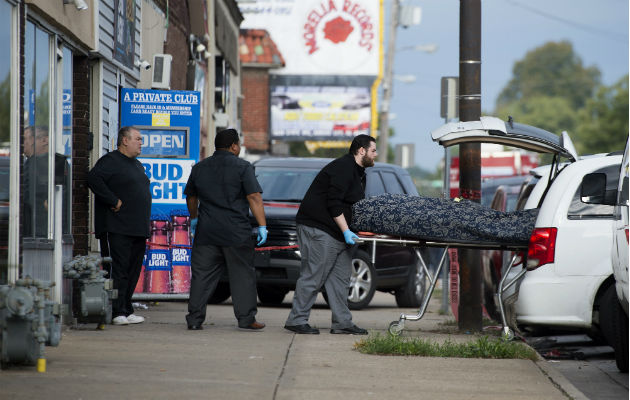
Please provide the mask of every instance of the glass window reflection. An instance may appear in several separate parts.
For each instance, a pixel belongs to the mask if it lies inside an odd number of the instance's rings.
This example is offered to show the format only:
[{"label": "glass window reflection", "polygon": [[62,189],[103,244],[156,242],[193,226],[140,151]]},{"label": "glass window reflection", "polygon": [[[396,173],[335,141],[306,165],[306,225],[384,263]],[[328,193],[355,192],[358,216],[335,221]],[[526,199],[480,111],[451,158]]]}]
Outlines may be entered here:
[{"label": "glass window reflection", "polygon": [[7,57],[6,55],[11,55],[11,44],[12,28],[11,17],[12,13],[11,7],[6,1],[0,1],[0,53],[6,56],[0,58],[0,284],[6,284],[8,279],[8,247],[9,225],[9,169],[11,131],[10,128],[11,100],[11,57]]}]

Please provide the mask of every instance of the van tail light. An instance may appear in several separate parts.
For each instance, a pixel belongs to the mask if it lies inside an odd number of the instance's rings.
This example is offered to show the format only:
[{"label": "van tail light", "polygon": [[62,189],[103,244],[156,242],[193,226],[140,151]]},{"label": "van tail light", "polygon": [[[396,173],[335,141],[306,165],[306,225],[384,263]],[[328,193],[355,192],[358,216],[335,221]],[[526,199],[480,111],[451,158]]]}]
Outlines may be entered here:
[{"label": "van tail light", "polygon": [[557,228],[535,228],[530,237],[527,258],[527,270],[533,270],[546,264],[554,262],[556,238],[557,234]]},{"label": "van tail light", "polygon": [[629,241],[629,230],[627,227],[625,230],[625,234],[627,241],[628,243]]}]

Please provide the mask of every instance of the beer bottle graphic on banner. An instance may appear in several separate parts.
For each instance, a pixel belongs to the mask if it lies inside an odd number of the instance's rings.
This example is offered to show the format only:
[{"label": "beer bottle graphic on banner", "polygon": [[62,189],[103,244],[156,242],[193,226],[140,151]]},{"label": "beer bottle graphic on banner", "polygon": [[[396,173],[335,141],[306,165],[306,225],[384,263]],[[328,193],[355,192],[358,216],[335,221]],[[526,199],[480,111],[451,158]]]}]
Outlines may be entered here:
[{"label": "beer bottle graphic on banner", "polygon": [[152,217],[151,226],[151,236],[148,248],[147,256],[146,279],[145,287],[147,293],[170,293],[171,267],[169,244],[170,223],[165,217]]},{"label": "beer bottle graphic on banner", "polygon": [[190,288],[191,270],[190,272],[191,258],[190,233],[189,234],[190,218],[187,211],[181,210],[175,210],[172,214],[172,225],[171,250],[172,272],[172,293],[188,293]]},{"label": "beer bottle graphic on banner", "polygon": [[144,285],[145,281],[146,268],[147,262],[147,251],[148,247],[149,246],[145,245],[145,254],[144,254],[142,266],[139,278],[137,284],[135,288],[134,293],[144,293],[145,291]]}]

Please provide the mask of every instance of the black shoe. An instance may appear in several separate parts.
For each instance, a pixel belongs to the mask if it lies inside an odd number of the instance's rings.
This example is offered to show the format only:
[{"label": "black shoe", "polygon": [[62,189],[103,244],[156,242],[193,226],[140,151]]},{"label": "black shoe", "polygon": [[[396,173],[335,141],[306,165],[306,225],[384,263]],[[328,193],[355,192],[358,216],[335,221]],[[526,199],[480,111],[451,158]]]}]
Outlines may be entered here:
[{"label": "black shoe", "polygon": [[290,331],[294,332],[298,334],[320,334],[319,329],[315,328],[313,328],[308,324],[303,324],[301,325],[297,325],[293,326],[289,325],[285,325],[284,328]]},{"label": "black shoe", "polygon": [[331,329],[330,332],[332,334],[342,334],[361,335],[367,335],[368,331],[364,329],[360,328],[355,325],[352,325],[351,327],[340,329]]},{"label": "black shoe", "polygon": [[248,330],[259,331],[265,328],[266,325],[263,323],[255,321],[255,322],[252,323],[246,326],[239,326],[239,329]]},{"label": "black shoe", "polygon": [[203,330],[203,326],[200,324],[197,324],[193,325],[188,325],[188,330]]}]

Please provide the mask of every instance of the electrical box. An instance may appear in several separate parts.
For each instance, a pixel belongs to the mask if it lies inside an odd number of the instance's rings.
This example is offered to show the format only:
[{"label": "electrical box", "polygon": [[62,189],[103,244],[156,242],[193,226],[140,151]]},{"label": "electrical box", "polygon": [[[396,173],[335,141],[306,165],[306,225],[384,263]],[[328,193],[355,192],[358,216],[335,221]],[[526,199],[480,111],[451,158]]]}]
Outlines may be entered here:
[{"label": "electrical box", "polygon": [[152,84],[152,88],[157,89],[170,89],[171,70],[172,56],[169,54],[155,54],[153,57],[153,65]]}]

